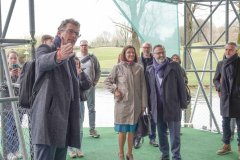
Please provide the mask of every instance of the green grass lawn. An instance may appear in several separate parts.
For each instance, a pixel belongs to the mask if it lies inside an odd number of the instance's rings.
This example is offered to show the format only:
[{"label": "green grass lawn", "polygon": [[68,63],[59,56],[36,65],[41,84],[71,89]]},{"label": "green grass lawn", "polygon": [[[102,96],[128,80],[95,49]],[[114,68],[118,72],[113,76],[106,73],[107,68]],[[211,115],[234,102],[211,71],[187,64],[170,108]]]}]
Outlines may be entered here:
[{"label": "green grass lawn", "polygon": [[[95,54],[99,60],[101,65],[102,71],[111,71],[112,68],[117,62],[118,55],[121,53],[122,49],[123,48],[111,47],[102,47],[98,48],[92,48],[91,47],[90,52]],[[200,49],[196,49],[192,50],[192,57],[195,64],[197,70],[202,70],[206,59],[207,58],[208,50]],[[198,82],[196,76],[194,72],[190,72],[188,73],[187,73],[189,80],[189,85],[193,86],[198,84]],[[210,77],[210,73],[205,73],[205,76],[203,81],[204,85],[209,85],[209,84],[213,77],[215,72],[212,74],[212,78]],[[222,58],[224,50],[223,49],[219,49],[214,51],[216,52],[216,53],[220,60]],[[214,70],[215,70],[217,62],[214,56],[212,56],[213,61],[212,68]],[[209,58],[207,69],[208,71],[210,68],[210,58]],[[100,84],[104,79],[106,78],[101,78],[100,80]],[[203,72],[198,72],[200,78],[202,73]],[[181,48],[181,57],[182,55],[182,50]]]},{"label": "green grass lawn", "polygon": [[118,55],[121,53],[122,49],[123,48],[111,47],[102,47],[98,48],[90,49],[90,53],[94,53],[97,57],[99,59],[102,70],[103,71],[111,71],[112,67],[117,63]]},{"label": "green grass lawn", "polygon": [[[219,134],[194,129],[190,128],[182,128],[181,145],[181,152],[183,160],[232,160],[237,159],[238,155],[237,154],[237,143],[236,138],[231,142],[233,152],[229,154],[224,156],[220,156],[215,153],[222,146],[221,137],[223,137]],[[98,128],[98,130],[101,135],[100,139],[94,139],[88,136],[88,128],[84,128],[83,149],[85,156],[84,158],[75,158],[75,160],[117,160],[118,148],[118,143],[117,141],[118,135],[113,128]],[[147,136],[143,145],[140,149],[133,149],[133,153],[136,160],[159,160],[161,155],[161,154],[158,148],[153,147],[149,145],[149,140]],[[72,160],[68,155],[66,160]],[[127,149],[127,142],[125,145],[125,152]]]}]

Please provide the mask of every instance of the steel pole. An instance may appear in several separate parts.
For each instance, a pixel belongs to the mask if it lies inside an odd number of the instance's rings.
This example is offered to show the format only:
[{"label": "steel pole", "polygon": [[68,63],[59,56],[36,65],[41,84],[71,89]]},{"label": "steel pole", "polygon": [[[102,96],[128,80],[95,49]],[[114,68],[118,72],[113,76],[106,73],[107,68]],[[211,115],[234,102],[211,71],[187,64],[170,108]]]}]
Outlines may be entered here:
[{"label": "steel pole", "polygon": [[[21,128],[21,124],[18,111],[17,104],[16,102],[11,102],[13,113],[14,118],[15,120],[17,132],[20,144],[20,146],[22,150],[23,158],[24,160],[28,160],[27,156],[27,152],[26,147],[24,142],[24,138],[23,133]],[[4,68],[6,80],[10,97],[15,97],[15,95],[13,89],[12,81],[10,77],[10,75],[8,69],[7,60],[6,56],[5,51],[4,49],[1,49],[1,55],[3,64],[3,68]]]}]

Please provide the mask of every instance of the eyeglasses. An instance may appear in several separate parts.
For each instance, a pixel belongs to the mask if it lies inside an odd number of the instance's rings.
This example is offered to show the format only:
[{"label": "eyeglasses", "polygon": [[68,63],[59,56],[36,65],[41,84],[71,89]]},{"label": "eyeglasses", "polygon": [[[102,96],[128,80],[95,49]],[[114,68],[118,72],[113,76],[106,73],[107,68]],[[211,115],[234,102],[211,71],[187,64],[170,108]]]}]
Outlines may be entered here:
[{"label": "eyeglasses", "polygon": [[154,54],[159,54],[157,55],[164,54],[165,54],[165,52],[154,52]]},{"label": "eyeglasses", "polygon": [[87,47],[89,45],[86,44],[84,44],[79,46],[83,47]]},{"label": "eyeglasses", "polygon": [[68,30],[63,30],[61,31],[65,31],[70,34],[75,34],[78,38],[81,37],[81,33],[80,35],[79,32],[77,32],[72,29],[66,29]]}]

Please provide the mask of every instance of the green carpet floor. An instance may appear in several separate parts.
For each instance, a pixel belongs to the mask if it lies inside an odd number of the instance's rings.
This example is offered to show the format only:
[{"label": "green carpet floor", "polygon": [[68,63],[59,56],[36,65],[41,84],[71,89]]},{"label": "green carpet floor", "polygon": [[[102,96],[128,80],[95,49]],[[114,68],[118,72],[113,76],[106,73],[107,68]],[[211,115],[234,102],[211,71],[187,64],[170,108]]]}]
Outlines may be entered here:
[{"label": "green carpet floor", "polygon": [[[236,137],[232,143],[232,150],[233,152],[227,155],[222,156],[216,155],[216,151],[220,148],[222,144],[221,139],[221,135],[204,131],[197,130],[189,128],[182,128],[181,145],[181,152],[183,160],[237,160],[238,157],[237,152],[237,146]],[[88,136],[88,129],[84,127],[83,150],[86,157],[80,158],[75,158],[75,160],[118,160],[117,156],[118,152],[117,133],[114,132],[113,128],[98,128],[98,130],[101,135],[100,139],[95,139]],[[158,148],[155,148],[149,145],[149,141],[146,136],[143,146],[139,149],[134,149],[133,152],[135,160],[160,160],[160,152]],[[127,144],[125,144],[125,150],[127,150]],[[67,160],[72,160],[69,156]]]}]

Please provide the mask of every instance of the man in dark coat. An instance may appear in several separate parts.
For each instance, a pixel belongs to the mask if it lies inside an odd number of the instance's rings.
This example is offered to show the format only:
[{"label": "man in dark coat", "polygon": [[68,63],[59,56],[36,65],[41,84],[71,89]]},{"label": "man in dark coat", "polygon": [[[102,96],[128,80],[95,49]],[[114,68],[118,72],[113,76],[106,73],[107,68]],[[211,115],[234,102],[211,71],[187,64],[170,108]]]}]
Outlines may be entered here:
[{"label": "man in dark coat", "polygon": [[31,119],[32,125],[32,142],[34,146],[34,160],[66,160],[67,146],[78,148],[80,147],[80,128],[79,119],[80,115],[79,106],[79,86],[76,67],[74,58],[73,47],[79,36],[80,24],[73,19],[65,19],[58,28],[58,34],[55,38],[54,42],[54,46],[51,47],[45,44],[38,46],[36,58],[36,79],[34,87],[41,84],[40,90],[39,90],[33,103]]},{"label": "man in dark coat", "polygon": [[159,140],[160,151],[162,152],[161,160],[169,160],[169,145],[167,135],[167,130],[169,127],[171,144],[172,158],[174,160],[181,160],[180,147],[180,139],[181,117],[181,110],[187,108],[187,102],[185,86],[183,75],[181,73],[181,69],[179,64],[166,57],[165,47],[161,45],[156,45],[153,50],[153,64],[147,67],[146,72],[146,77],[147,87],[149,95],[149,106],[151,106],[153,119],[157,125]]},{"label": "man in dark coat", "polygon": [[[151,51],[152,53],[152,47],[151,43],[147,42],[144,42],[142,46],[142,51],[141,55],[138,59],[138,63],[139,63],[143,66],[144,70],[145,73],[147,66],[152,65],[153,61],[153,57]],[[150,120],[151,128],[151,132],[149,134],[149,144],[153,146],[153,147],[157,147],[159,146],[156,140],[156,125],[154,121],[153,120],[152,115]],[[141,137],[135,136],[134,139],[134,148],[137,149],[141,147]],[[149,106],[148,111],[150,115],[151,113],[151,109]]]},{"label": "man in dark coat", "polygon": [[[237,47],[236,43],[232,42],[230,42],[225,45],[225,58],[222,62],[221,73],[220,87],[216,87],[221,91],[220,94],[220,110],[222,118],[223,136],[222,140],[224,144],[222,148],[217,151],[217,154],[222,155],[226,154],[230,152],[231,152],[231,148],[230,144],[231,134],[230,124],[231,118],[236,118],[236,122],[238,130],[238,136],[240,135],[239,126],[240,128],[240,59],[237,54]],[[240,137],[238,137],[238,149],[239,157],[240,159]]]},{"label": "man in dark coat", "polygon": [[[222,60],[218,62],[217,65],[215,74],[213,80],[214,85],[220,99],[221,91],[221,86],[220,88],[221,84],[220,82],[221,78],[222,66],[223,60]],[[231,140],[235,139],[234,138],[234,135],[236,123],[236,119],[235,118],[231,118],[230,124],[231,132]],[[226,59],[226,56],[224,55],[223,59]]]}]

